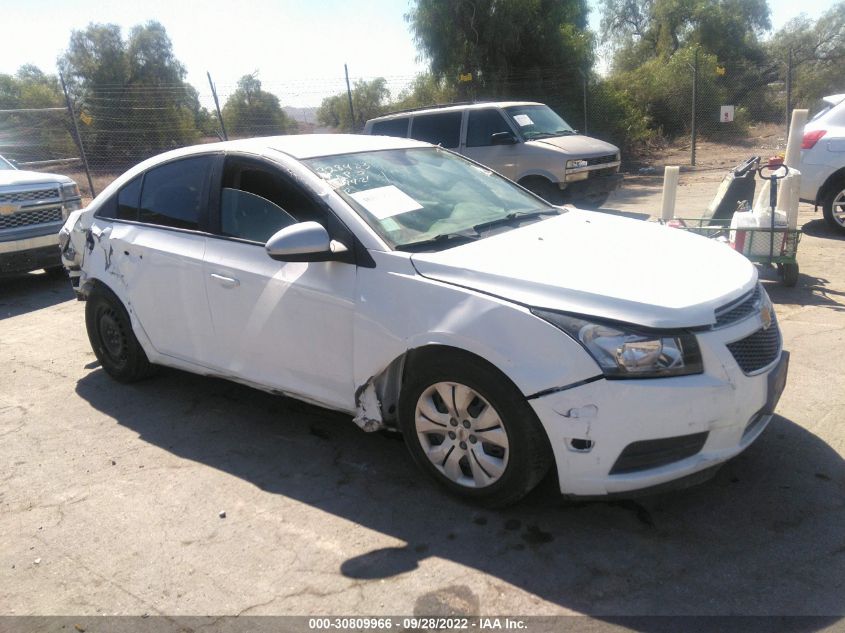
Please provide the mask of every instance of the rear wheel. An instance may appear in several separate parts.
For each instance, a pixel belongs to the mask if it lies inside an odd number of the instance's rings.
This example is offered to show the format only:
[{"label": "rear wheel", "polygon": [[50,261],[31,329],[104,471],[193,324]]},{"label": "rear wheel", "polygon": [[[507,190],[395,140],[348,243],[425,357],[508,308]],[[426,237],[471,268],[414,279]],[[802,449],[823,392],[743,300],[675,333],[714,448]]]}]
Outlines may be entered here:
[{"label": "rear wheel", "polygon": [[400,397],[400,423],[406,443],[416,463],[440,484],[457,495],[490,506],[504,506],[519,500],[539,482],[547,471],[552,460],[545,431],[524,397],[508,379],[490,365],[472,356],[456,353],[445,353],[435,360],[411,367]]},{"label": "rear wheel", "polygon": [[130,319],[122,303],[113,292],[104,286],[98,285],[91,291],[86,304],[86,328],[93,351],[105,371],[115,379],[121,382],[133,382],[151,375],[153,369],[132,330]]},{"label": "rear wheel", "polygon": [[829,226],[839,233],[845,233],[845,180],[840,179],[826,196],[823,201],[823,215]]}]

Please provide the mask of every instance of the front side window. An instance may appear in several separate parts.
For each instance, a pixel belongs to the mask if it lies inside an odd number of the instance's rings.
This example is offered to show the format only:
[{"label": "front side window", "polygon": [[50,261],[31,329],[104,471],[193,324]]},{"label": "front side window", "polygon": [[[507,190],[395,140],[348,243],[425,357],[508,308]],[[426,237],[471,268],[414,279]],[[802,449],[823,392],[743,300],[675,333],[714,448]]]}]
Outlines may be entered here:
[{"label": "front side window", "polygon": [[452,235],[473,234],[473,238],[480,237],[480,226],[503,221],[505,230],[517,227],[517,222],[509,226],[510,219],[525,214],[557,214],[558,210],[493,172],[440,148],[414,148],[357,153],[309,159],[302,161],[331,185],[386,242],[398,249],[409,248],[431,242],[445,246]]},{"label": "front side window", "polygon": [[213,156],[198,156],[174,161],[149,170],[144,177],[138,221],[159,226],[196,230],[199,226],[204,193],[214,158]]},{"label": "front side window", "polygon": [[258,160],[245,157],[229,156],[225,160],[220,204],[219,231],[221,235],[257,242],[264,244],[274,233],[294,223],[305,221],[317,221],[325,226],[326,216],[323,210],[295,184],[285,177],[273,166]]},{"label": "front side window", "polygon": [[15,170],[16,168],[8,161],[1,156],[0,157],[0,170]]},{"label": "front side window", "polygon": [[546,105],[527,105],[523,106],[513,106],[504,108],[526,140],[530,140],[575,134],[576,133],[569,124]]},{"label": "front side window", "polygon": [[486,109],[482,110],[470,110],[468,117],[467,137],[466,142],[467,147],[476,147],[489,146],[493,144],[491,138],[493,134],[504,132],[511,133],[513,132],[499,111],[494,109]]},{"label": "front side window", "polygon": [[457,148],[460,142],[460,133],[462,112],[458,111],[414,116],[411,128],[411,138],[448,148]]}]

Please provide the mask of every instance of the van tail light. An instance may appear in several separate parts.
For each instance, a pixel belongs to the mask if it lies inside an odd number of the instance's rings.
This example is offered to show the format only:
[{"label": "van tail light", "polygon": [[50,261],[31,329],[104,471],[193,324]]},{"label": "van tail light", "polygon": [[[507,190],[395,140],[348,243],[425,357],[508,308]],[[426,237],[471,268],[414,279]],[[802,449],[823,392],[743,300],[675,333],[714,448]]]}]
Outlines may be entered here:
[{"label": "van tail light", "polygon": [[806,132],[803,136],[802,142],[801,149],[812,149],[821,138],[826,134],[826,130],[813,130],[815,131]]}]

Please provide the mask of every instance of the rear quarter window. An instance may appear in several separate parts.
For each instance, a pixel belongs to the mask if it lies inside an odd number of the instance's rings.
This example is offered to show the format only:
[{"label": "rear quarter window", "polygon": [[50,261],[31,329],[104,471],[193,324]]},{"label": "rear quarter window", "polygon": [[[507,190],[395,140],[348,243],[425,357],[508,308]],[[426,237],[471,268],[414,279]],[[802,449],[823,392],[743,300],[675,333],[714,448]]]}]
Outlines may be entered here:
[{"label": "rear quarter window", "polygon": [[398,118],[374,122],[371,129],[371,135],[379,135],[406,138],[408,134],[409,118]]}]

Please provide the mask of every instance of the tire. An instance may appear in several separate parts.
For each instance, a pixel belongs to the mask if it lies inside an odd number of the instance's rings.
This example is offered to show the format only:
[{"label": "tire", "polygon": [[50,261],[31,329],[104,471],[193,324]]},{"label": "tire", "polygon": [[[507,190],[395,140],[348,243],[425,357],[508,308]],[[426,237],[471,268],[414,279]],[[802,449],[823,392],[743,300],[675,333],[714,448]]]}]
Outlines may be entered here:
[{"label": "tire", "polygon": [[542,177],[530,177],[522,180],[519,184],[525,188],[539,196],[551,204],[556,205],[563,205],[566,201],[566,197],[563,191],[556,185],[547,179]]},{"label": "tire", "polygon": [[91,292],[87,300],[85,312],[87,333],[93,350],[102,367],[111,377],[120,382],[127,383],[138,381],[151,375],[154,369],[133,333],[130,319],[122,303],[113,292],[103,285],[97,285]]},{"label": "tire", "polygon": [[537,485],[547,472],[553,459],[545,431],[521,392],[494,367],[476,357],[464,353],[443,352],[435,359],[421,361],[408,368],[399,403],[399,423],[407,446],[416,464],[453,494],[489,507],[501,507],[518,501]]},{"label": "tire", "polygon": [[830,227],[840,234],[845,234],[845,180],[839,179],[827,194],[822,202],[824,218]]},{"label": "tire", "polygon": [[785,263],[778,265],[778,269],[783,285],[787,287],[794,287],[797,285],[799,278],[799,267],[797,263]]},{"label": "tire", "polygon": [[44,269],[45,274],[49,277],[53,279],[62,279],[68,277],[64,266],[60,265],[60,266],[49,267]]},{"label": "tire", "polygon": [[610,195],[608,192],[603,194],[597,194],[579,199],[577,199],[572,202],[576,207],[594,210],[600,209],[607,201]]}]

